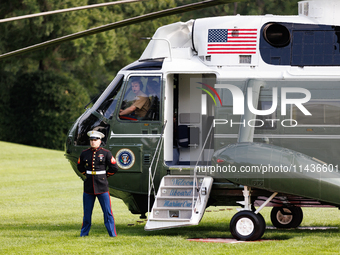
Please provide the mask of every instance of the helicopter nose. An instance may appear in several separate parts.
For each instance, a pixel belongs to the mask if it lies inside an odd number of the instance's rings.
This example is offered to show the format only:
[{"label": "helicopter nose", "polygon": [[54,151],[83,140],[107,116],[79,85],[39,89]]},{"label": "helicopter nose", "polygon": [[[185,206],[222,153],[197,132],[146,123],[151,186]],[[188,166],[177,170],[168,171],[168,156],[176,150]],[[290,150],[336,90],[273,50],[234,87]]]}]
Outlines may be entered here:
[{"label": "helicopter nose", "polygon": [[68,137],[66,143],[66,152],[67,154],[71,154],[72,141],[72,137]]}]

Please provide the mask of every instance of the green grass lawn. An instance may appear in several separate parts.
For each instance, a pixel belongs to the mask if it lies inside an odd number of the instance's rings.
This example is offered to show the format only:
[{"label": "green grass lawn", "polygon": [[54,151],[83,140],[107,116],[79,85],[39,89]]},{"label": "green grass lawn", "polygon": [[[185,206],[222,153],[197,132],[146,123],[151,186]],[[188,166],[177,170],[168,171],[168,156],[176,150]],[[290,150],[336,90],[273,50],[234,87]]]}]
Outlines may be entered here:
[{"label": "green grass lawn", "polygon": [[[147,232],[143,230],[145,223],[139,223],[139,215],[132,215],[122,201],[112,198],[112,203],[118,236],[114,238],[109,237],[104,226],[102,214],[98,201],[95,206],[91,231],[89,236],[85,238],[79,237],[82,220],[82,182],[73,171],[64,156],[64,152],[44,149],[8,143],[0,142],[2,149],[0,156],[0,172],[1,176],[0,197],[0,254],[7,254],[165,254],[336,254],[340,254],[340,229],[315,230],[299,229],[280,230],[267,229],[263,237],[269,240],[264,242],[246,242],[234,244],[216,243],[205,243],[188,241],[187,238],[207,238],[211,237],[226,238],[232,237],[229,231],[229,221],[236,212],[236,207],[228,207],[228,211],[226,207],[213,207],[207,208],[212,212],[206,212],[201,222],[198,226]],[[321,226],[340,227],[340,211],[335,208],[303,208],[304,214],[303,226]],[[270,208],[265,208],[262,212],[268,226],[271,226],[270,217]]]}]

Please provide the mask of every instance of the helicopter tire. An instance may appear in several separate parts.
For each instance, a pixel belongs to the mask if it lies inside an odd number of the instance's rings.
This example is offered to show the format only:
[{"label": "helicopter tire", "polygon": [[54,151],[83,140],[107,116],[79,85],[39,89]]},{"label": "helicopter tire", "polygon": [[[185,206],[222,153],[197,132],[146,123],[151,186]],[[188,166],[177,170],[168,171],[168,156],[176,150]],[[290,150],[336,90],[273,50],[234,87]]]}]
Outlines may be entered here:
[{"label": "helicopter tire", "polygon": [[261,233],[259,238],[261,238],[262,237],[264,233],[266,228],[266,224],[263,216],[259,213],[257,214],[256,214],[259,218],[262,223],[261,224],[262,228]]},{"label": "helicopter tire", "polygon": [[230,229],[231,233],[235,239],[243,241],[251,241],[258,240],[263,234],[265,230],[265,222],[262,216],[251,211],[240,211],[234,215],[230,222]]},{"label": "helicopter tire", "polygon": [[278,228],[294,228],[298,227],[301,223],[303,219],[303,212],[301,208],[299,207],[294,206],[292,207],[273,207],[271,211],[271,219],[273,226],[274,226]]}]

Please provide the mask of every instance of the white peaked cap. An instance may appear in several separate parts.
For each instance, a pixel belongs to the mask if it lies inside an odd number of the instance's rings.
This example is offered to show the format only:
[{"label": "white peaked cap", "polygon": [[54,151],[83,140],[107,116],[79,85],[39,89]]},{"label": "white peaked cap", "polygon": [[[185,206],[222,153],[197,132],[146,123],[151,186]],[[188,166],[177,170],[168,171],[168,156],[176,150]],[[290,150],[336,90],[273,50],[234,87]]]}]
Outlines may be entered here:
[{"label": "white peaked cap", "polygon": [[101,139],[105,137],[106,136],[102,133],[98,131],[96,131],[92,130],[94,131],[90,131],[86,134],[88,135],[90,139]]}]

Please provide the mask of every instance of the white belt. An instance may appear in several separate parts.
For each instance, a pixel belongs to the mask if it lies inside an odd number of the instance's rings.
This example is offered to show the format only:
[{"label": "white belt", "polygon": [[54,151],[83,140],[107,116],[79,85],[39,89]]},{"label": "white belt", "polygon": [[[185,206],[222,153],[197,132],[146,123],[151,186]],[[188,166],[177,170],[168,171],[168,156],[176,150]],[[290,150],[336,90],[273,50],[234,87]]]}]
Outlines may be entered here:
[{"label": "white belt", "polygon": [[86,171],[87,174],[94,175],[106,174],[106,173],[105,169],[104,171]]}]

